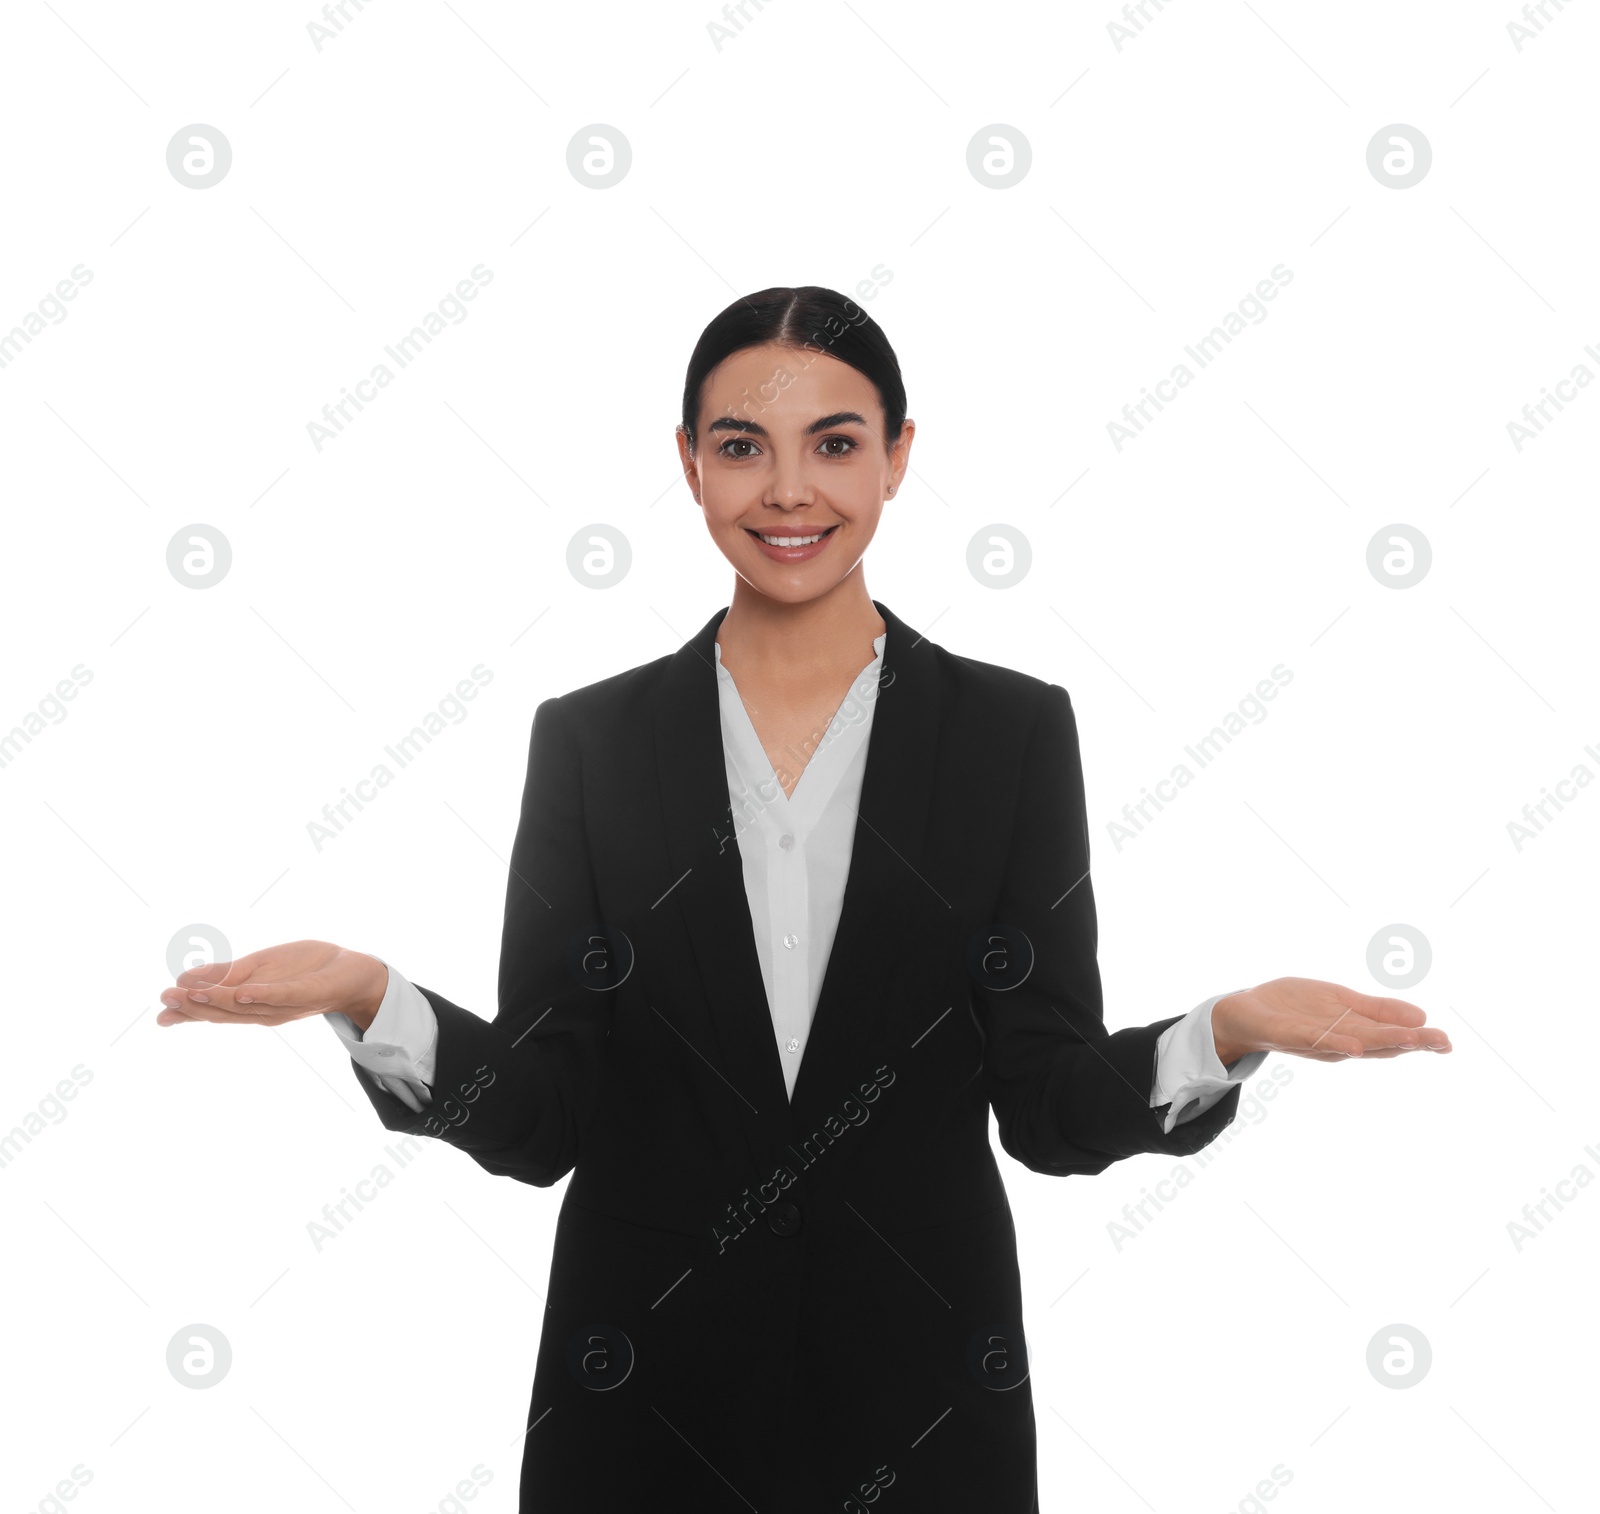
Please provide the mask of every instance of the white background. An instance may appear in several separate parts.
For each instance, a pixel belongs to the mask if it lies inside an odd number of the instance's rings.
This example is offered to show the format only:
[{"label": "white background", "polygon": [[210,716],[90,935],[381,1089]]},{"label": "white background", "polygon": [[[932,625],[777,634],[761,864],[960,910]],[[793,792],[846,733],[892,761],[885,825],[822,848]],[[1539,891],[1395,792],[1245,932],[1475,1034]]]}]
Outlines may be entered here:
[{"label": "white background", "polygon": [[[472,1509],[511,1511],[558,1194],[494,1179],[435,1142],[320,1252],[306,1224],[381,1161],[387,1140],[324,1025],[259,1032],[154,1025],[173,934],[198,921],[243,950],[311,934],[390,957],[413,979],[491,1014],[505,873],[537,702],[671,651],[728,600],[732,581],[677,473],[672,440],[687,357],[703,325],[736,295],[776,284],[883,282],[868,307],[898,349],[918,430],[911,470],[866,561],[870,592],[953,652],[1019,667],[1070,689],[1083,743],[1109,1024],[1177,1015],[1207,995],[1292,973],[1377,991],[1367,946],[1395,924],[1427,938],[1433,967],[1408,996],[1453,1036],[1454,1055],[1334,1066],[1272,1056],[1292,1077],[1270,1104],[1250,1101],[1197,1179],[1119,1250],[1107,1226],[1176,1164],[1137,1157],[1092,1180],[1038,1177],[1002,1157],[1020,1232],[1044,1509],[1224,1514],[1280,1467],[1279,1511],[1592,1508],[1595,1188],[1584,1188],[1519,1251],[1506,1226],[1579,1165],[1600,1174],[1591,953],[1600,798],[1589,785],[1518,849],[1507,824],[1600,751],[1592,647],[1597,392],[1579,396],[1519,451],[1506,427],[1600,345],[1593,286],[1596,12],[1569,3],[1518,49],[1507,4],[1172,0],[1118,48],[1111,3],[938,9],[901,0],[774,0],[718,48],[710,1],[548,8],[475,0],[373,0],[318,50],[311,6],[16,1],[5,13],[0,333],[23,321],[80,264],[93,278],[0,368],[5,564],[0,732],[24,721],[79,664],[93,676],[0,771],[9,1015],[0,1073],[0,1133],[54,1110],[3,1166],[5,1508],[34,1511],[80,1465],[82,1510],[435,1510],[476,1465],[493,1475]],[[494,675],[467,714],[320,852],[306,826],[480,662]],[[319,451],[306,426],[480,263],[493,282],[394,384]],[[1293,274],[1265,314],[1120,451],[1106,427],[1280,264]],[[1108,827],[1281,662],[1293,681],[1193,785],[1120,848]],[[205,1392],[174,1381],[166,1344],[196,1322],[232,1342],[230,1374]],[[628,537],[633,569],[603,592],[568,573],[568,540],[594,522]],[[567,171],[568,140],[595,122],[628,138],[632,170],[602,192]],[[168,173],[168,140],[194,122],[228,137],[232,169],[205,191]],[[199,522],[232,544],[227,578],[195,591],[167,571],[168,540]],[[1368,171],[1368,141],[1395,122],[1427,136],[1432,171],[1401,191]],[[1398,1391],[1367,1370],[1368,1341],[1398,1322],[1431,1342],[1429,1375]],[[1005,591],[968,573],[968,541],[998,523],[1028,538],[1032,571]],[[1027,137],[1031,171],[1001,191],[968,172],[967,143],[992,123]],[[1368,570],[1368,542],[1393,525],[1427,538],[1432,569],[1404,590]],[[71,1103],[47,1104],[75,1066],[90,1074]]]}]

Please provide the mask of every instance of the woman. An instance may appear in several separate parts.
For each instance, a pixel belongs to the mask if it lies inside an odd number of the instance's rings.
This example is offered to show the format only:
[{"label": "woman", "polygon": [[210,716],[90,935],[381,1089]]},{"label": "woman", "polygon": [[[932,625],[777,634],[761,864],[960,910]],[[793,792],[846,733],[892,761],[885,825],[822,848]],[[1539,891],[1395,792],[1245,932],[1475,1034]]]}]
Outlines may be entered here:
[{"label": "woman", "polygon": [[183,974],[158,1019],[267,1024],[326,1014],[386,1128],[443,1138],[492,1172],[544,1187],[572,1174],[560,1211],[525,1444],[522,1510],[763,1509],[1036,1510],[1035,1440],[1013,1222],[987,1131],[991,1106],[1007,1153],[1043,1174],[1093,1174],[1134,1153],[1193,1154],[1233,1119],[1240,1083],[1272,1049],[1325,1060],[1450,1048],[1415,1005],[1297,978],[1212,997],[1186,1015],[1108,1034],[1103,1022],[1082,773],[1072,705],[1061,686],[945,651],[868,596],[861,560],[905,473],[914,434],[896,358],[878,325],[843,295],[811,287],[767,290],[733,303],[706,328],[690,360],[677,443],[686,480],[735,576],[733,597],[677,652],[539,705],[508,887],[496,1019],[486,1021],[365,954],[303,941]]}]

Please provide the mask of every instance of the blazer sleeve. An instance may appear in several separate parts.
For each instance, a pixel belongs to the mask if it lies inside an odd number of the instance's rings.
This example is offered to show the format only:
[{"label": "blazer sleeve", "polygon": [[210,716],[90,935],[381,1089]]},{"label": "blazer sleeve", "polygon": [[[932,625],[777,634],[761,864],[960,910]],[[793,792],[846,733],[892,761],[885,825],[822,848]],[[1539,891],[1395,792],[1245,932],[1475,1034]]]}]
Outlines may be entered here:
[{"label": "blazer sleeve", "polygon": [[453,1003],[436,991],[419,985],[439,1023],[431,1104],[418,1113],[357,1066],[357,1077],[387,1129],[440,1138],[468,1154],[488,1171],[540,1186],[553,1185],[576,1165],[585,1126],[598,1100],[617,974],[600,918],[584,824],[580,759],[558,697],[540,703],[535,715],[520,819],[511,855],[499,968],[497,1015],[489,1021]]},{"label": "blazer sleeve", "polygon": [[1234,1119],[1240,1095],[1237,1085],[1205,1113],[1165,1134],[1163,1110],[1151,1107],[1159,1035],[1182,1016],[1108,1033],[1104,1023],[1083,774],[1074,712],[1066,689],[1048,684],[1025,748],[1016,814],[991,941],[1004,952],[1005,971],[981,974],[973,992],[983,1015],[985,1083],[1003,1149],[1032,1170],[1050,1174],[1096,1174],[1118,1159],[1140,1153],[1191,1154],[1207,1144]]}]

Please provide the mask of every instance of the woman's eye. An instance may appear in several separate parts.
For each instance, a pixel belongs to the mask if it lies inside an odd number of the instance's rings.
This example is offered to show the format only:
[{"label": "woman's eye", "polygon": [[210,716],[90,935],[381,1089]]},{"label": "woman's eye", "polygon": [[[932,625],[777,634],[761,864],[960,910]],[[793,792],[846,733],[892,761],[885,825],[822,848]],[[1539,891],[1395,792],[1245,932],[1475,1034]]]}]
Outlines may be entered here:
[{"label": "woman's eye", "polygon": [[[719,444],[717,451],[721,457],[739,460],[758,455],[759,450],[751,438],[734,436],[728,438]],[[859,448],[859,443],[853,438],[841,435],[825,437],[818,447],[827,457],[840,458]]]}]

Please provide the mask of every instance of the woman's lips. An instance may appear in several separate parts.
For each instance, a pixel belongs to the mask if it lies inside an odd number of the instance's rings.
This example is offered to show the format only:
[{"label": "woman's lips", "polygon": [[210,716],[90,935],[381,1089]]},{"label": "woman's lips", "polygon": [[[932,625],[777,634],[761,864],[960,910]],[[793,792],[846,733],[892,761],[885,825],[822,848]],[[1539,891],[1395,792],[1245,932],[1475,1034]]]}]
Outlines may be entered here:
[{"label": "woman's lips", "polygon": [[[835,525],[824,529],[820,534],[820,540],[810,541],[807,545],[785,546],[776,546],[762,539],[762,535],[753,529],[746,528],[759,550],[772,561],[789,564],[807,561],[823,552],[837,529]],[[791,539],[797,542],[805,542],[807,538],[817,536],[818,531],[781,533],[777,532],[765,533],[775,540]]]}]

